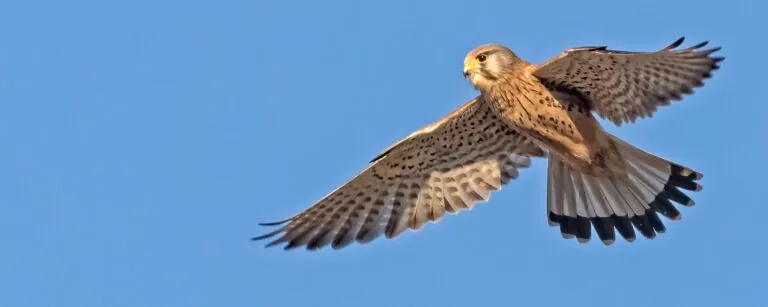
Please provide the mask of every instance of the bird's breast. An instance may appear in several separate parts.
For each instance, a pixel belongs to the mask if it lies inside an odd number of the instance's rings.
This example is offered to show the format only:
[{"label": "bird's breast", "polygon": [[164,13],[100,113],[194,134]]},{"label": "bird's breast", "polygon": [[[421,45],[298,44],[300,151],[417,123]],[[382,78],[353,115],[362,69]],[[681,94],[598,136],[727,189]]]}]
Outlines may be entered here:
[{"label": "bird's breast", "polygon": [[488,96],[495,113],[507,123],[535,140],[551,152],[559,155],[577,165],[590,165],[596,153],[599,135],[602,131],[597,121],[592,117],[587,105],[577,97],[551,91],[535,80],[517,79],[498,85],[491,90]]}]

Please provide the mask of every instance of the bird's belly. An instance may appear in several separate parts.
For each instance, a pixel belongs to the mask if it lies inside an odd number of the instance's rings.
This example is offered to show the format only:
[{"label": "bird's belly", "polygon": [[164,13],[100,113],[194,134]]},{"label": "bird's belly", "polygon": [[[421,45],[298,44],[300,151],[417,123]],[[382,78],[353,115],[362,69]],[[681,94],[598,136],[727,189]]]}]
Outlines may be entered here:
[{"label": "bird's belly", "polygon": [[547,135],[539,135],[535,134],[528,134],[531,139],[541,147],[547,150],[550,155],[556,155],[559,159],[567,164],[573,169],[588,173],[593,169],[594,155],[590,147],[586,144],[582,142],[576,142],[568,138],[554,137]]},{"label": "bird's belly", "polygon": [[550,154],[554,154],[574,168],[581,171],[588,172],[593,168],[593,163],[599,146],[597,138],[602,131],[598,123],[588,111],[581,110],[561,104],[551,96],[544,96],[537,99],[520,99],[514,102],[518,105],[508,105],[495,108],[501,118],[536,142],[539,146],[548,150]]}]

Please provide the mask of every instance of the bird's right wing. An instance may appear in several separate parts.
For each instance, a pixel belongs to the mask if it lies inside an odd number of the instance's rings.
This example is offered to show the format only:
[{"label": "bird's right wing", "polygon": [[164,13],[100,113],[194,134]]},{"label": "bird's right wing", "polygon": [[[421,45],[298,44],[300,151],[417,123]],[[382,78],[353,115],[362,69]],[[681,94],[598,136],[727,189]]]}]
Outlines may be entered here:
[{"label": "bird's right wing", "polygon": [[437,222],[442,218],[445,212],[456,213],[463,209],[471,209],[476,203],[488,200],[491,193],[518,176],[518,169],[529,167],[531,156],[543,156],[544,152],[530,140],[511,128],[496,117],[488,105],[479,97],[472,100],[442,119],[415,132],[378,155],[368,167],[345,184],[302,212],[284,221],[264,224],[273,226],[287,223],[274,231],[253,239],[260,240],[283,234],[267,245],[270,246],[287,242],[286,249],[304,246],[311,251],[331,244],[334,249],[339,249],[354,241],[366,243],[384,234],[389,238],[394,238],[408,228],[417,230],[428,221]]},{"label": "bird's right wing", "polygon": [[665,48],[654,52],[635,52],[612,50],[602,47],[582,47],[569,49],[552,59],[536,67],[533,72],[550,90],[563,91],[576,94],[583,98],[598,115],[620,125],[624,122],[634,122],[637,118],[650,117],[661,106],[669,105],[671,100],[680,100],[684,94],[691,94],[694,88],[702,86],[705,79],[709,78],[718,65],[724,58],[710,56],[721,48],[702,49],[708,42],[704,42],[688,48],[675,50],[683,42],[682,38]]}]

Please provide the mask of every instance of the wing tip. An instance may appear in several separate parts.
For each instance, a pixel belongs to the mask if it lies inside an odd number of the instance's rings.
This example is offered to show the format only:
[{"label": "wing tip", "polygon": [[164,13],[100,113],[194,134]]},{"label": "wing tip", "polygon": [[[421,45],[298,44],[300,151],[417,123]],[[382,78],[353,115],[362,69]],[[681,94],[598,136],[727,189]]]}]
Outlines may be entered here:
[{"label": "wing tip", "polygon": [[[284,230],[278,230],[260,236],[254,237],[251,238],[250,241],[258,241],[270,238],[282,232]],[[266,244],[264,247],[267,248],[274,246],[283,242],[281,239],[277,239]]]},{"label": "wing tip", "polygon": [[[270,238],[276,235],[286,231],[286,225],[280,228],[268,233],[259,236],[251,237],[249,241],[258,241]],[[273,222],[258,223],[258,225],[263,226],[276,226],[284,224],[293,220],[295,217]],[[265,245],[265,248],[268,248],[284,242],[283,238],[279,238]]]},{"label": "wing tip", "polygon": [[[674,42],[668,46],[662,49],[661,51],[670,51],[682,45],[685,40],[685,36],[682,36]],[[692,51],[703,48],[709,44],[709,40],[706,40],[687,48],[680,50],[681,51]],[[706,50],[701,50],[708,55],[714,53],[721,50],[722,48],[721,46],[717,46]],[[724,57],[717,57],[711,58],[717,62],[724,60]]]},{"label": "wing tip", "polygon": [[661,50],[671,50],[678,47],[684,42],[685,38],[685,36],[683,36],[679,38],[671,44],[663,49]]},{"label": "wing tip", "polygon": [[259,226],[276,226],[281,225],[290,221],[294,218],[293,217],[291,218],[273,222],[266,222],[258,223]]}]

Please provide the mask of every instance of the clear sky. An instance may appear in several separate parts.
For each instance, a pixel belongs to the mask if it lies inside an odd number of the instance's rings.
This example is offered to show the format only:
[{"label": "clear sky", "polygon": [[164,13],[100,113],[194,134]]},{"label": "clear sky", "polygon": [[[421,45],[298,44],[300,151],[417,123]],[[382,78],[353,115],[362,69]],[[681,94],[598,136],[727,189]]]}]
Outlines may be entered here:
[{"label": "clear sky", "polygon": [[[768,133],[765,54],[766,3],[758,1],[460,1],[367,1],[138,1],[10,1],[0,5],[0,306],[144,307],[167,306],[764,306],[768,269],[765,186]],[[269,230],[256,223],[284,218],[312,204],[365,167],[367,162],[388,145],[443,116],[477,94],[460,74],[465,53],[483,42],[506,44],[526,60],[539,63],[572,46],[605,45],[617,49],[648,51],[664,47],[682,35],[688,38],[685,46],[704,40],[724,47],[722,69],[696,94],[634,125],[606,128],[644,149],[704,172],[703,191],[693,195],[698,205],[684,209],[682,222],[665,222],[669,230],[652,241],[641,238],[631,244],[621,241],[607,248],[597,241],[584,245],[565,239],[545,222],[546,160],[536,160],[516,181],[473,210],[390,240],[382,239],[336,251],[266,249],[249,238]]]}]

